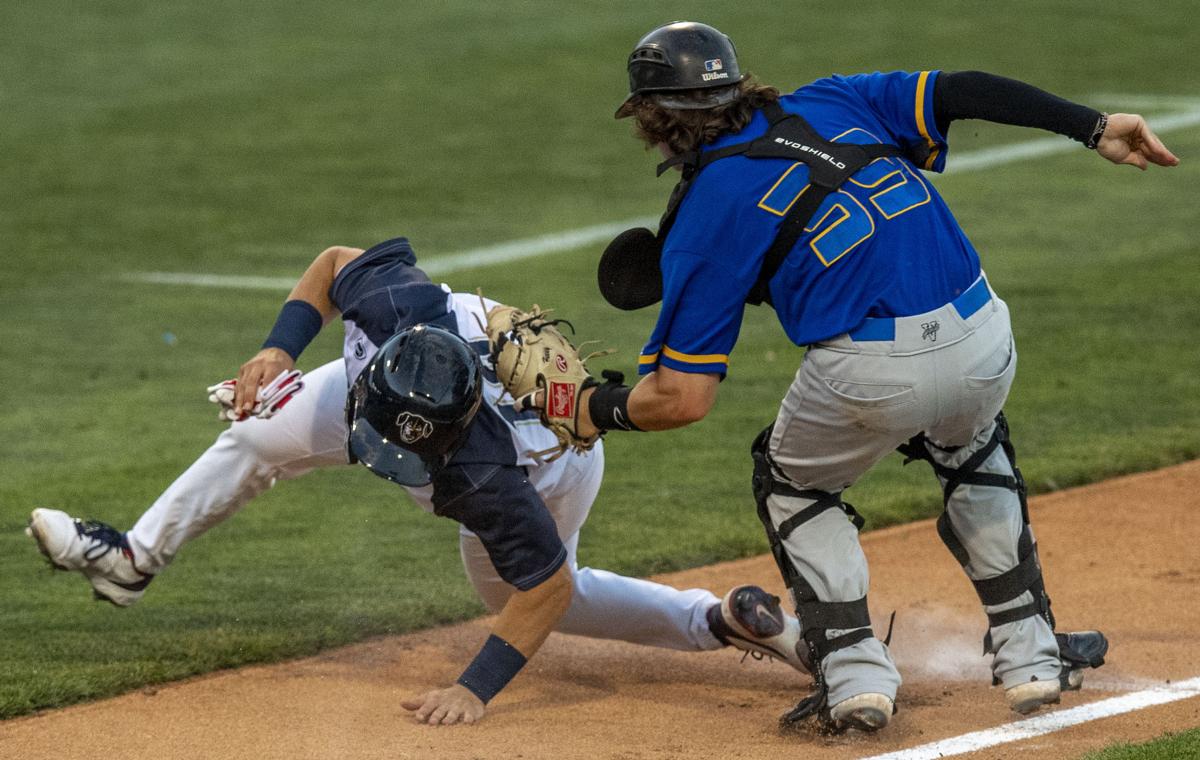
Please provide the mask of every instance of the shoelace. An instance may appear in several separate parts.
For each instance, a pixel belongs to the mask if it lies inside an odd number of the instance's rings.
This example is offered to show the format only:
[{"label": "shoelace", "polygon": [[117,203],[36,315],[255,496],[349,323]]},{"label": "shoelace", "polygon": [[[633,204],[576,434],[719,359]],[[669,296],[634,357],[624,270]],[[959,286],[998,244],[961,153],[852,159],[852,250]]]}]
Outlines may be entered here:
[{"label": "shoelace", "polygon": [[93,542],[84,552],[84,557],[89,561],[95,561],[114,549],[124,551],[126,547],[124,534],[104,522],[75,520],[75,527],[78,535]]}]

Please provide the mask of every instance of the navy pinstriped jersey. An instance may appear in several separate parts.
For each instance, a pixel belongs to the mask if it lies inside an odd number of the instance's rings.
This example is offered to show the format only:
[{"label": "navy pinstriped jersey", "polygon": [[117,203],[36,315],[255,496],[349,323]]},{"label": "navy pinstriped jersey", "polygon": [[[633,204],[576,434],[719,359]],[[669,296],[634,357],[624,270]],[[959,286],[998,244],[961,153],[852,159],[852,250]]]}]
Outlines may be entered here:
[{"label": "navy pinstriped jersey", "polygon": [[[420,323],[436,324],[462,336],[482,355],[485,371],[484,402],[466,433],[467,439],[445,467],[436,474],[431,487],[407,489],[417,502],[439,514],[455,520],[480,537],[500,577],[521,590],[535,586],[559,568],[567,556],[554,522],[541,497],[527,479],[525,467],[542,464],[532,454],[551,447],[557,441],[532,413],[518,414],[500,399],[503,391],[488,363],[486,337],[476,320],[496,302],[483,302],[477,295],[454,294],[434,283],[416,265],[416,258],[406,238],[399,238],[376,245],[346,265],[333,282],[328,296],[343,314],[346,334],[344,352],[349,383],[353,381],[386,339],[397,332]],[[538,483],[550,488],[558,482],[551,472]],[[566,470],[565,461],[574,453],[544,467]]]},{"label": "navy pinstriped jersey", "polygon": [[[789,338],[801,347],[850,331],[868,317],[908,316],[946,305],[973,283],[980,273],[978,256],[935,189],[923,178],[919,169],[942,171],[948,147],[933,117],[932,93],[938,72],[895,73],[823,78],[780,99],[784,111],[801,114],[821,136],[836,142],[894,144],[923,159],[919,168],[906,158],[880,158],[862,169],[822,203],[770,283],[772,303]],[[679,371],[725,373],[741,324],[745,301],[787,211],[807,187],[807,166],[784,159],[754,159],[734,155],[714,162],[698,174],[664,243],[662,259],[664,294],[658,321],[639,361],[642,375],[663,365]],[[723,136],[705,149],[713,149],[762,136],[768,124],[760,111],[741,132]]]}]

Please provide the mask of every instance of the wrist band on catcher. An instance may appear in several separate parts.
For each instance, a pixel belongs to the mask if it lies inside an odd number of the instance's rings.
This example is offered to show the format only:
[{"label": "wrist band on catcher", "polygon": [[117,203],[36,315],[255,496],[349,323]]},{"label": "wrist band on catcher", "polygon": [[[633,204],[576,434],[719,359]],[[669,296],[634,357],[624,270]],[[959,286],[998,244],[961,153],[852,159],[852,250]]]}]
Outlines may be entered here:
[{"label": "wrist band on catcher", "polygon": [[457,682],[469,690],[486,704],[509,683],[526,663],[527,659],[521,652],[499,636],[491,634],[476,657],[459,678]]},{"label": "wrist band on catcher", "polygon": [[624,377],[622,373],[611,370],[603,370],[602,375],[607,382],[596,385],[589,400],[588,409],[593,425],[603,431],[615,429],[630,431],[642,431],[629,417],[628,400],[632,388],[623,384]]},{"label": "wrist band on catcher", "polygon": [[1107,126],[1109,115],[1102,111],[1090,136],[1085,142],[1085,146],[1089,149],[1095,150]]},{"label": "wrist band on catcher", "polygon": [[262,348],[278,348],[284,351],[295,360],[320,331],[323,323],[322,314],[311,304],[303,300],[296,299],[285,302],[271,331]]}]

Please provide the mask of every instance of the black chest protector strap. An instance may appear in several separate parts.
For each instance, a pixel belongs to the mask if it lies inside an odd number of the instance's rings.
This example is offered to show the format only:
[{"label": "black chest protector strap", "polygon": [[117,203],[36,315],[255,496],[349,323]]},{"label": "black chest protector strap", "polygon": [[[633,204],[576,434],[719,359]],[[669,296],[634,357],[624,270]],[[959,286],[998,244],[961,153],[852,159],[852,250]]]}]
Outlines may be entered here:
[{"label": "black chest protector strap", "polygon": [[804,163],[809,171],[809,186],[790,206],[772,243],[767,251],[758,277],[746,300],[753,305],[770,302],[769,283],[804,232],[807,224],[826,197],[839,188],[856,172],[878,158],[906,155],[901,148],[888,144],[871,144],[863,145],[835,143],[822,138],[802,116],[785,112],[776,102],[762,108],[769,124],[766,134],[756,139],[701,153],[694,151],[671,158],[658,166],[659,175],[676,164],[682,167],[683,176],[673,191],[657,235],[662,244],[673,225],[678,209],[697,174],[712,162],[734,155],[743,155],[748,158],[780,158]]}]

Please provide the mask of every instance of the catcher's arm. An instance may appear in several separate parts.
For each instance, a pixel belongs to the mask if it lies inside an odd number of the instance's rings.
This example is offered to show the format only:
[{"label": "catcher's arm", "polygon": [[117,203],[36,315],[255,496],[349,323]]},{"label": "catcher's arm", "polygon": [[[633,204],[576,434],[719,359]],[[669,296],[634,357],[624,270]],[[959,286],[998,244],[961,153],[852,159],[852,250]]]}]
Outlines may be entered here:
[{"label": "catcher's arm", "polygon": [[[647,375],[629,392],[627,404],[629,419],[641,430],[666,430],[685,426],[703,419],[711,409],[716,399],[720,376],[714,373],[697,373],[681,372],[661,365],[653,372]],[[584,396],[584,405],[587,425],[596,428],[596,423],[591,416],[591,395],[597,389],[589,389]],[[602,427],[605,421],[599,420]]]},{"label": "catcher's arm", "polygon": [[263,349],[239,368],[232,407],[244,414],[251,414],[257,400],[259,389],[284,372],[292,369],[299,354],[320,328],[338,314],[338,309],[329,298],[328,292],[338,272],[348,263],[363,253],[362,249],[334,245],[321,252],[313,261],[290,292],[274,328]]},{"label": "catcher's arm", "polygon": [[942,72],[937,75],[933,92],[933,111],[939,131],[944,135],[952,121],[962,119],[981,119],[1004,124],[1044,129],[1070,137],[1097,151],[1099,155],[1116,164],[1128,164],[1144,170],[1151,164],[1167,167],[1178,165],[1179,161],[1154,134],[1141,115],[1124,113],[1104,114],[1086,106],[1072,102],[1023,82],[979,71]]},{"label": "catcher's arm", "polygon": [[[461,682],[472,676],[484,681],[507,675],[510,679],[524,663],[534,655],[565,613],[571,602],[573,585],[570,566],[565,562],[554,574],[538,585],[526,591],[515,591],[502,610],[493,628],[493,633],[459,683],[443,689],[432,690],[401,703],[402,708],[413,712],[416,722],[443,725],[477,722],[486,713],[485,701]],[[481,690],[488,696],[488,683],[474,684],[475,690]]]},{"label": "catcher's arm", "polygon": [[498,378],[517,401],[520,408],[538,408],[544,424],[559,436],[562,451],[571,446],[581,451],[591,447],[602,432],[611,429],[636,430],[664,430],[683,426],[704,418],[714,403],[721,375],[714,373],[687,373],[661,367],[641,380],[634,389],[624,385],[620,373],[604,372],[607,382],[600,384],[593,379],[575,349],[536,305],[529,313],[506,305],[490,309],[486,326]]}]

